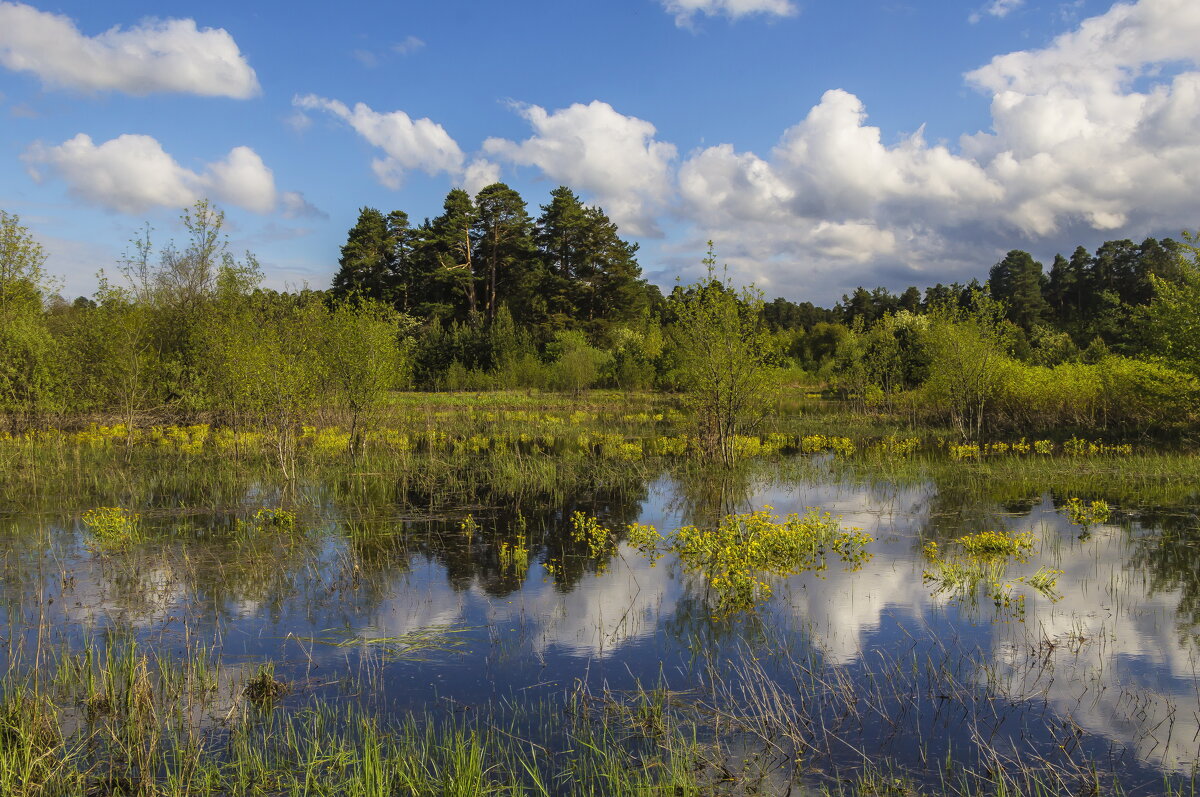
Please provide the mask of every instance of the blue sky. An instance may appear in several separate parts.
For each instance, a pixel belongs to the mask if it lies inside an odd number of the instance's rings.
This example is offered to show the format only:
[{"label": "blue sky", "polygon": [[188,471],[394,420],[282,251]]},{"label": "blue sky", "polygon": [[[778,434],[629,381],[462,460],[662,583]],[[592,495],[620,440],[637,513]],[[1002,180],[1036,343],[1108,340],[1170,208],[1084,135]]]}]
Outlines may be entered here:
[{"label": "blue sky", "polygon": [[640,245],[643,270],[661,286],[695,277],[709,237],[737,281],[754,281],[769,294],[829,304],[858,284],[902,287],[980,276],[1009,248],[1025,248],[1040,258],[1112,238],[1175,235],[1200,223],[1200,4],[1194,0],[938,2],[791,0],[588,0],[302,3],[0,2],[0,209],[17,213],[44,243],[68,296],[92,293],[98,268],[112,271],[127,240],[148,221],[160,242],[178,234],[177,215],[191,200],[208,195],[226,209],[233,246],[257,253],[271,286],[327,286],[346,233],[362,205],[405,210],[416,220],[437,214],[447,189],[503,180],[522,192],[535,216],[551,189],[563,183],[605,208]]}]

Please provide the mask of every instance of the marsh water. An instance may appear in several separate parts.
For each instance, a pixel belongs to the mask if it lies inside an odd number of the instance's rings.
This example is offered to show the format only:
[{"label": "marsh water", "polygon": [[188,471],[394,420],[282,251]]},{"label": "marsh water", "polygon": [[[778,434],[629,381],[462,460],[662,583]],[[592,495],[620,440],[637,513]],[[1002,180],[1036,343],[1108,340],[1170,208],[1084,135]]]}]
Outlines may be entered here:
[{"label": "marsh water", "polygon": [[[266,662],[292,689],[272,710],[293,711],[318,700],[361,704],[375,716],[476,717],[493,724],[529,705],[559,706],[567,693],[617,701],[637,690],[659,690],[672,710],[694,713],[709,742],[724,745],[725,756],[760,749],[758,790],[783,793],[792,781],[826,789],[871,761],[915,786],[937,787],[951,767],[1042,766],[1068,774],[1097,769],[1132,793],[1158,793],[1166,783],[1189,783],[1200,764],[1200,557],[1199,486],[1177,477],[1166,490],[1139,490],[1118,462],[1068,495],[1056,480],[973,473],[971,463],[845,465],[831,456],[794,453],[749,463],[732,474],[653,465],[621,478],[587,478],[570,494],[493,495],[482,476],[476,488],[455,501],[437,501],[390,484],[363,489],[371,473],[280,480],[248,474],[223,485],[218,498],[176,476],[169,489],[146,490],[140,507],[147,540],[116,552],[91,548],[79,517],[108,498],[81,488],[12,502],[0,518],[0,634],[7,663],[28,662],[36,646],[99,647],[119,638],[168,655],[204,645],[221,661],[222,696],[200,721],[215,734],[247,675]],[[708,583],[670,555],[652,562],[619,533],[633,521],[668,530],[768,506],[779,516],[817,507],[872,536],[867,559],[854,568],[832,557],[824,570],[775,579],[769,600],[747,611],[715,613]],[[1032,533],[1032,550],[1004,564],[1003,603],[986,586],[956,593],[931,580],[927,545],[986,530]],[[598,519],[622,540],[605,555],[595,557],[571,538],[571,515],[578,510]],[[237,534],[236,524],[264,505],[293,507],[298,527],[292,533]],[[1062,507],[1072,496],[1108,499],[1112,512],[1105,522],[1072,523]],[[508,727],[532,744],[553,746],[528,717]],[[1051,589],[1029,589],[1022,580],[1045,568],[1061,571]],[[517,561],[501,558],[500,546],[525,539]]]}]

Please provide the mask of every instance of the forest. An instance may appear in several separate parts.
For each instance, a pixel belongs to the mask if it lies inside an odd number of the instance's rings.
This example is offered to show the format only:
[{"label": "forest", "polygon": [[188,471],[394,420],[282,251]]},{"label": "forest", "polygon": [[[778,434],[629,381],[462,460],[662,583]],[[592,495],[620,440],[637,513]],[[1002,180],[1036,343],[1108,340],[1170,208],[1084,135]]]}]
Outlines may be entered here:
[{"label": "forest", "polygon": [[[1081,247],[1055,258],[1048,271],[1027,252],[1014,250],[990,268],[986,280],[903,290],[858,288],[829,309],[780,297],[768,302],[759,291],[730,284],[710,247],[707,278],[663,293],[643,277],[636,251],[601,208],[587,205],[568,187],[555,188],[535,219],[519,192],[499,182],[471,196],[460,188],[448,192],[440,215],[414,225],[405,211],[364,207],[347,235],[330,288],[282,293],[266,288],[255,256],[230,251],[221,210],[204,200],[183,213],[184,241],[155,243],[148,226],[139,232],[113,274],[101,271],[96,294],[69,302],[58,294],[42,248],[15,215],[0,214],[0,408],[11,431],[114,415],[131,427],[147,419],[208,419],[233,425],[295,426],[314,406],[339,407],[355,427],[393,389],[444,391],[508,389],[580,391],[595,387],[696,396],[708,366],[755,375],[752,386],[709,381],[711,390],[752,390],[733,423],[748,427],[783,394],[818,392],[863,412],[888,414],[914,424],[948,425],[966,440],[993,435],[1081,431],[1136,436],[1186,436],[1195,425],[1200,372],[1200,330],[1192,310],[1200,299],[1200,251],[1195,238],[1107,241],[1092,253]],[[705,342],[705,329],[728,340]]]}]

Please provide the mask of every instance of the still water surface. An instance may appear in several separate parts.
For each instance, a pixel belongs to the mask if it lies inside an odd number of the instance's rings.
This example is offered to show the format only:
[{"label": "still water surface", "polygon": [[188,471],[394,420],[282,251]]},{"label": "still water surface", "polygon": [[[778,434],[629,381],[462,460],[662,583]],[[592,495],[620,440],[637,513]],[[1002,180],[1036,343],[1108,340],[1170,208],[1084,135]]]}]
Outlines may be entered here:
[{"label": "still water surface", "polygon": [[[937,483],[765,466],[736,485],[714,485],[665,473],[638,487],[596,491],[519,516],[513,507],[462,506],[427,517],[397,504],[341,507],[320,484],[288,497],[249,488],[241,506],[145,512],[154,540],[126,553],[99,556],[86,548],[77,518],[88,506],[64,507],[60,516],[14,516],[4,537],[3,634],[10,651],[47,625],[79,643],[118,629],[160,648],[199,642],[217,647],[231,682],[266,660],[299,685],[293,703],[320,697],[362,701],[378,712],[400,714],[417,709],[463,712],[553,697],[583,685],[598,691],[660,685],[683,694],[721,695],[732,704],[751,670],[769,678],[807,707],[814,765],[830,768],[868,756],[920,771],[948,757],[970,760],[980,745],[1009,762],[1078,756],[1105,762],[1134,789],[1152,790],[1165,774],[1191,775],[1200,761],[1200,685],[1197,656],[1200,565],[1195,507],[1117,506],[1109,522],[1084,528],[1069,523],[1050,493],[963,504]],[[772,599],[754,612],[714,618],[703,581],[668,557],[654,563],[623,542],[609,562],[592,560],[568,542],[570,513],[588,511],[616,530],[635,520],[668,530],[767,505],[780,515],[815,506],[872,535],[869,559],[853,571],[834,558],[825,572],[796,575],[776,583]],[[923,575],[930,565],[923,546],[988,529],[1033,532],[1034,547],[1026,562],[1012,562],[1006,575],[1025,596],[1023,610],[941,593]],[[302,535],[236,543],[228,532],[236,517],[282,500],[298,508]],[[531,539],[527,566],[503,568],[495,545],[520,529]],[[1063,571],[1050,595],[1021,587],[1015,579],[1044,567]],[[468,543],[459,526],[469,511],[482,529]],[[542,565],[549,556],[563,565],[556,577]]]}]

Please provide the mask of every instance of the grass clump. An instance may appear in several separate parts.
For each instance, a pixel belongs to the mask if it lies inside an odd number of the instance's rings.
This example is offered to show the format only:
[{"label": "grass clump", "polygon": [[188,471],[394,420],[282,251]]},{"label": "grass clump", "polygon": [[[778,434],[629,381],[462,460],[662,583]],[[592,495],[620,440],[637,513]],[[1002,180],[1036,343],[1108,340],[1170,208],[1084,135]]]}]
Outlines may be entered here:
[{"label": "grass clump", "polygon": [[986,531],[975,534],[962,536],[954,540],[970,555],[976,557],[1009,556],[1021,557],[1025,555],[1033,548],[1033,538],[1030,532],[1015,534],[1003,531]]},{"label": "grass clump", "polygon": [[101,507],[86,511],[81,520],[92,538],[87,545],[94,550],[117,550],[124,549],[144,539],[140,523],[140,515],[119,507]]},{"label": "grass clump", "polygon": [[295,532],[297,525],[297,517],[294,512],[280,508],[262,507],[248,520],[238,520],[235,529],[237,535],[243,537],[271,532],[277,532],[287,534]]},{"label": "grass clump", "polygon": [[1012,616],[1019,620],[1024,619],[1026,595],[1019,588],[1024,585],[1053,600],[1057,600],[1057,578],[1063,571],[1041,567],[1033,575],[1008,579],[1010,561],[1024,562],[1033,547],[1033,535],[1029,532],[986,531],[962,536],[953,541],[960,549],[944,555],[936,542],[930,541],[923,547],[928,563],[923,573],[923,579],[934,586],[934,594],[948,594],[953,602],[972,607],[978,605],[980,593],[993,603],[999,616]]},{"label": "grass clump", "polygon": [[291,686],[287,682],[275,678],[274,664],[268,663],[260,666],[255,674],[242,690],[243,695],[254,704],[264,708],[272,706],[275,702],[291,692]]}]

